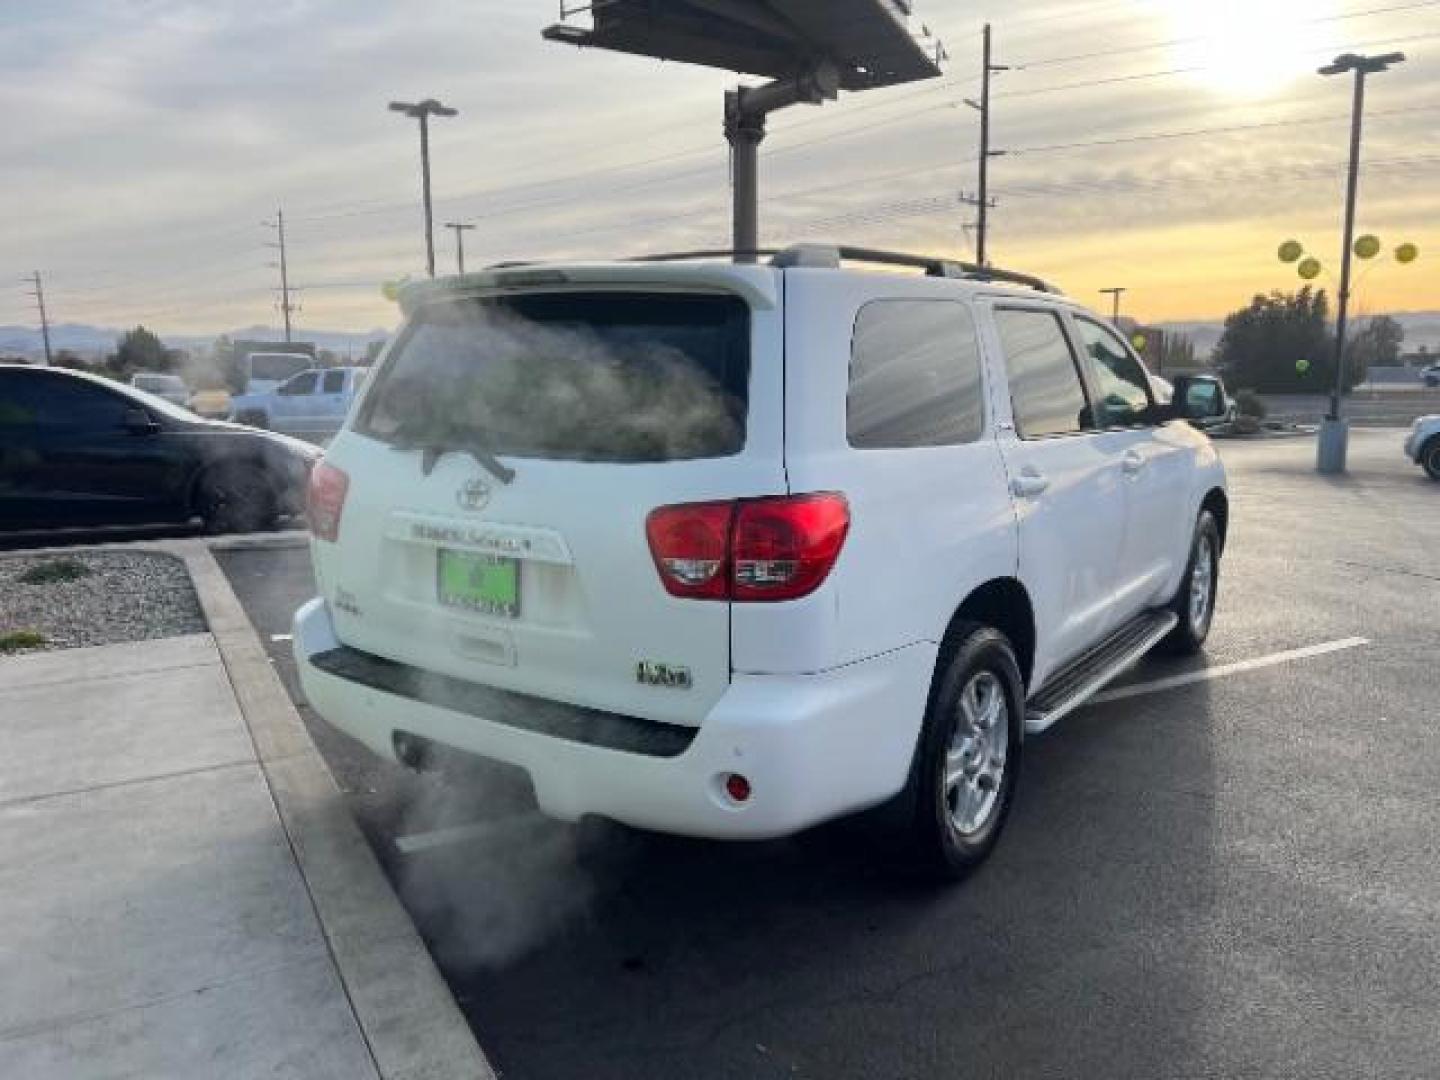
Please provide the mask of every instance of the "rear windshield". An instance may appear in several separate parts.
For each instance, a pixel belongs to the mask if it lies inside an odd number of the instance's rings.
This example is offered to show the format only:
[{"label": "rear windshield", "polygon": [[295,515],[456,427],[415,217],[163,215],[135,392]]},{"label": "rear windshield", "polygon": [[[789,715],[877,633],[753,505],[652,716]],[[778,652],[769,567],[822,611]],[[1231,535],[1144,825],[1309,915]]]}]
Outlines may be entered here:
[{"label": "rear windshield", "polygon": [[477,439],[493,453],[513,456],[613,462],[652,462],[724,456],[738,452],[744,444],[749,365],[749,310],[740,298],[716,295],[610,292],[569,292],[435,302],[418,311],[382,369],[356,429],[389,443],[421,445]]}]

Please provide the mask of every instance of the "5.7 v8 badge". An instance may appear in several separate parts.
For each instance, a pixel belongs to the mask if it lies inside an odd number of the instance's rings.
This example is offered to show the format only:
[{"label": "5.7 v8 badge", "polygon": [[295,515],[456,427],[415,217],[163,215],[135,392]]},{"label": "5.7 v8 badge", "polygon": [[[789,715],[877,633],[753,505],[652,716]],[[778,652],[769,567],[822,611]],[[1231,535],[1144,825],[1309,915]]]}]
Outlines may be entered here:
[{"label": "5.7 v8 badge", "polygon": [[636,664],[636,681],[643,685],[688,690],[693,684],[690,670],[687,666],[642,660]]}]

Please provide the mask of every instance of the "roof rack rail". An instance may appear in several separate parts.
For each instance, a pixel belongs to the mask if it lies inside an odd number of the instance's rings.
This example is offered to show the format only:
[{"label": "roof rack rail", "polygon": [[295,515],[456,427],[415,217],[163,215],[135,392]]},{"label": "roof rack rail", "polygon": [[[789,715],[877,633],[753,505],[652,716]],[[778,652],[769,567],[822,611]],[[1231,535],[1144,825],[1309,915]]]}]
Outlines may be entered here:
[{"label": "roof rack rail", "polygon": [[697,259],[732,258],[738,259],[742,258],[777,257],[783,253],[779,249],[769,248],[760,248],[752,250],[720,249],[706,249],[687,251],[648,254],[630,257],[622,261],[635,262],[667,262]]},{"label": "roof rack rail", "polygon": [[[838,268],[846,261],[908,267],[923,270],[929,276],[976,281],[993,281],[1025,286],[1045,293],[1060,294],[1061,290],[1038,276],[991,266],[984,266],[950,258],[845,245],[800,243],[783,248],[760,248],[752,250],[710,249],[655,253],[626,257],[624,262],[657,263],[704,259],[743,259],[752,261],[767,257],[776,268]],[[493,264],[485,269],[492,270],[545,265],[516,261]]]},{"label": "roof rack rail", "polygon": [[1061,290],[1037,276],[990,266],[983,266],[949,258],[843,245],[795,244],[781,251],[773,259],[774,265],[782,267],[819,267],[838,268],[843,261],[865,262],[922,269],[930,276],[982,281],[994,281],[1023,285],[1043,292],[1059,294]]}]

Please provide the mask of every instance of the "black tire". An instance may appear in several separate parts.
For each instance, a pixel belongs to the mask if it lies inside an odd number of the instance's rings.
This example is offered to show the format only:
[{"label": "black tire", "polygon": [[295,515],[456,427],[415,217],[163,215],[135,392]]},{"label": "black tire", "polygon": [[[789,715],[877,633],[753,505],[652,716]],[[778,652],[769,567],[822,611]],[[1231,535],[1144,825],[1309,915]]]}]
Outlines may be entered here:
[{"label": "black tire", "polygon": [[257,466],[236,466],[213,469],[200,480],[197,507],[207,533],[214,535],[229,533],[259,531],[270,527],[278,515],[276,495],[268,478]]},{"label": "black tire", "polygon": [[[899,804],[904,808],[916,865],[928,876],[939,880],[958,881],[977,868],[994,848],[1010,809],[1018,779],[1023,737],[1025,693],[1017,660],[1008,639],[992,627],[964,621],[953,627],[942,648],[908,784]],[[966,722],[961,696],[977,685],[993,687],[1003,705],[1004,738],[991,727],[988,745],[978,727]],[[982,761],[974,780],[994,769],[994,756],[1002,745],[1005,751],[993,789],[963,778],[969,766],[961,768],[962,780],[946,778],[957,754],[960,761]],[[963,827],[960,799],[968,794],[983,801],[973,807],[980,820]],[[974,756],[956,745],[977,745]],[[993,793],[986,809],[983,800]]]},{"label": "black tire", "polygon": [[1432,480],[1440,481],[1440,436],[1432,436],[1421,448],[1419,458],[1421,464],[1428,477]]},{"label": "black tire", "polygon": [[[1184,573],[1169,607],[1178,617],[1175,628],[1160,642],[1160,649],[1173,655],[1191,655],[1202,650],[1211,628],[1218,591],[1221,548],[1219,529],[1214,515],[1208,510],[1202,510],[1197,520]],[[1208,582],[1202,609],[1196,595],[1200,570],[1196,569],[1203,560],[1208,562]]]}]

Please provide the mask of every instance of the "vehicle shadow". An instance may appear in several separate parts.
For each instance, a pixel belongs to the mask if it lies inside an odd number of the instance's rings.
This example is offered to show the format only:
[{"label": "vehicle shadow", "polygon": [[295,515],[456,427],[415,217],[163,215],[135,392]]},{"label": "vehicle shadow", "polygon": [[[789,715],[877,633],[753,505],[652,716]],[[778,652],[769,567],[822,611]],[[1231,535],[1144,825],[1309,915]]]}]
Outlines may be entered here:
[{"label": "vehicle shadow", "polygon": [[494,834],[408,858],[398,870],[401,891],[495,1064],[508,1077],[1175,1075],[1191,1057],[1194,1018],[1205,1009],[1207,948],[1201,928],[1211,922],[1216,864],[1214,726],[1206,684],[1088,709],[1028,743],[1021,791],[1002,843],[989,863],[961,886],[932,887],[905,873],[869,823],[841,822],[781,843],[715,844],[610,830],[574,830],[515,812]]}]

